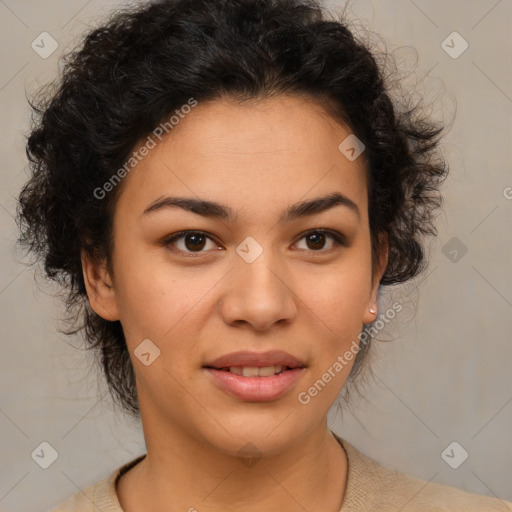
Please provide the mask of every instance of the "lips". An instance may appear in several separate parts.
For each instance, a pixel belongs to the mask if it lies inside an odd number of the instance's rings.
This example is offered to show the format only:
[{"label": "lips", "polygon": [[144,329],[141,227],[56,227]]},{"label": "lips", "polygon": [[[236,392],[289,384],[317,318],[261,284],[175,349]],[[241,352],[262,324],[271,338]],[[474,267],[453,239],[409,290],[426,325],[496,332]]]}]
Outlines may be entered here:
[{"label": "lips", "polygon": [[224,355],[203,365],[205,368],[222,369],[229,370],[230,367],[253,367],[258,368],[276,366],[288,367],[288,369],[303,368],[306,366],[304,362],[288,353],[280,350],[274,350],[260,353],[245,351],[236,352]]},{"label": "lips", "polygon": [[280,399],[292,390],[296,385],[306,368],[305,362],[286,352],[275,350],[262,353],[250,352],[238,352],[227,354],[207,363],[203,368],[213,384],[221,390],[230,395],[247,402],[267,402]]}]

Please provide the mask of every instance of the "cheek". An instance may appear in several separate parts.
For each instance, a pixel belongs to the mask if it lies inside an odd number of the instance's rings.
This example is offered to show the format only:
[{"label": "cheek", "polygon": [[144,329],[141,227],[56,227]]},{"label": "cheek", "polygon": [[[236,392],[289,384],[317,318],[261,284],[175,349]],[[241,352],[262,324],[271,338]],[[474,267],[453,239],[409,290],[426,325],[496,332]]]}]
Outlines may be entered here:
[{"label": "cheek", "polygon": [[161,268],[150,265],[147,257],[138,255],[135,251],[123,250],[123,244],[119,243],[119,248],[114,261],[115,277],[116,299],[121,322],[127,338],[151,337],[155,335],[161,323],[165,311],[167,315],[167,322],[172,324],[173,310],[168,308],[169,303],[180,304],[175,295],[176,283],[174,277],[162,275]]},{"label": "cheek", "polygon": [[315,300],[314,296],[307,304],[311,311],[310,313],[306,308],[304,312],[309,316],[312,324],[316,324],[315,331],[323,348],[322,352],[317,354],[318,360],[324,364],[340,353],[344,352],[347,347],[351,345],[352,341],[356,340],[362,329],[363,322],[362,317],[365,305],[367,304],[366,293],[362,293],[363,288],[361,284],[352,286],[345,280],[338,280],[332,282],[328,290],[324,290],[321,296]]},{"label": "cheek", "polygon": [[220,276],[214,271],[200,271],[198,267],[194,268],[173,267],[169,264],[157,264],[149,258],[134,258],[128,259],[119,258],[116,287],[116,297],[121,321],[129,343],[135,343],[140,339],[149,338],[164,343],[167,338],[177,336],[184,327],[190,332],[201,325],[198,315],[204,314],[204,308],[208,300],[208,291],[214,288]]},{"label": "cheek", "polygon": [[367,306],[371,291],[371,276],[370,259],[366,258],[364,254],[354,253],[335,266],[321,271],[304,273],[302,289],[304,297],[308,297],[306,302],[322,317],[329,320],[328,325],[338,326],[337,333],[340,326],[353,324],[358,325],[362,319],[362,313]]},{"label": "cheek", "polygon": [[328,407],[331,401],[335,399],[343,386],[354,363],[359,344],[359,336],[363,328],[363,316],[368,304],[371,288],[370,258],[365,260],[362,254],[347,265],[340,265],[336,272],[330,271],[328,276],[316,276],[315,281],[309,276],[304,286],[304,292],[310,290],[303,313],[307,317],[306,324],[310,324],[308,331],[314,335],[314,343],[312,347],[313,363],[311,386],[319,379],[331,383],[322,390],[321,396],[316,405],[320,407]]}]

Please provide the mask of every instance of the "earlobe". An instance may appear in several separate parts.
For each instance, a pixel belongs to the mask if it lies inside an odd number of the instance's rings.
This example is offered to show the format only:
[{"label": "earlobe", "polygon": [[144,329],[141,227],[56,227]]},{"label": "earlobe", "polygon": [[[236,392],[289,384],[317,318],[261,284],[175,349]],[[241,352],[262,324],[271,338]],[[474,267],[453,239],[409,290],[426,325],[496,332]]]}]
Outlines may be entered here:
[{"label": "earlobe", "polygon": [[100,316],[106,320],[111,321],[119,320],[118,311],[114,286],[105,261],[94,259],[83,251],[81,259],[84,280],[90,305],[93,310]]},{"label": "earlobe", "polygon": [[376,305],[377,304],[370,306],[369,306],[365,312],[363,316],[362,323],[366,325],[371,323],[375,321],[378,315],[378,309]]}]

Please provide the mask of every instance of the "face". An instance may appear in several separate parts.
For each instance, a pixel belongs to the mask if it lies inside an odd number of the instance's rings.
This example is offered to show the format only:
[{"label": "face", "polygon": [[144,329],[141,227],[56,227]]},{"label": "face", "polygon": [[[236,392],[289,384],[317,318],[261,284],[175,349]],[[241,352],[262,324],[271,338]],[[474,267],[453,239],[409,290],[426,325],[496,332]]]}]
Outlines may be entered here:
[{"label": "face", "polygon": [[[111,276],[101,266],[84,261],[90,304],[103,318],[121,321],[135,372],[143,425],[156,435],[186,435],[232,455],[250,441],[262,452],[273,454],[324,425],[327,412],[344,385],[354,360],[335,364],[351,346],[365,324],[376,318],[368,309],[376,304],[377,288],[384,266],[372,276],[372,267],[366,179],[363,156],[351,161],[337,148],[352,131],[338,123],[313,102],[296,96],[282,96],[255,103],[240,104],[226,99],[197,105],[124,179],[114,214],[114,244]],[[324,384],[308,392],[320,378]]]}]

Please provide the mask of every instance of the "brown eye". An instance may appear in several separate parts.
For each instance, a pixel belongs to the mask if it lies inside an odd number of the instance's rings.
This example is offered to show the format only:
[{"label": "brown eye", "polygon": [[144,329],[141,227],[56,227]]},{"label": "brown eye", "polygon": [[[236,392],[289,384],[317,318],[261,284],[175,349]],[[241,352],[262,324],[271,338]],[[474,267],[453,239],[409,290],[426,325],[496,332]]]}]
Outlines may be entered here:
[{"label": "brown eye", "polygon": [[189,234],[185,235],[184,239],[185,247],[190,250],[194,251],[203,249],[206,243],[206,238],[204,235],[195,233],[193,234]]},{"label": "brown eye", "polygon": [[176,233],[171,237],[165,240],[163,244],[165,246],[173,246],[183,252],[196,253],[207,252],[203,250],[206,247],[208,240],[212,241],[213,247],[218,247],[208,235],[202,232],[190,231]]},{"label": "brown eye", "polygon": [[[344,236],[340,233],[323,230],[313,230],[303,235],[299,241],[306,240],[306,249],[316,252],[333,249],[337,246],[346,246],[347,244]],[[325,248],[325,246],[327,239],[331,239],[331,247]]]},{"label": "brown eye", "polygon": [[317,250],[319,249],[323,249],[325,244],[326,239],[326,235],[323,233],[314,232],[314,233],[307,235],[306,237],[308,245],[309,248]]}]

